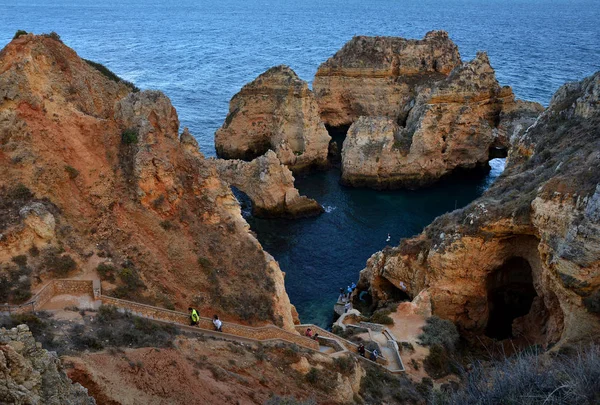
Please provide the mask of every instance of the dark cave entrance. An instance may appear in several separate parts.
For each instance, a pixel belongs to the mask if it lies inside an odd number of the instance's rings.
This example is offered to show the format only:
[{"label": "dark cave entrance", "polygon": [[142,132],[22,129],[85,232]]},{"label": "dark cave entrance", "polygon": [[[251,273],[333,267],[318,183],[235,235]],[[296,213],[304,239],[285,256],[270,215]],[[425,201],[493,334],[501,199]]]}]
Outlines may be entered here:
[{"label": "dark cave entrance", "polygon": [[381,278],[379,282],[379,289],[385,293],[388,301],[398,302],[411,301],[412,299],[408,293],[401,289],[397,287],[389,281],[383,278]]},{"label": "dark cave entrance", "polygon": [[502,340],[513,337],[512,330],[513,320],[529,313],[533,301],[537,294],[533,285],[532,269],[528,261],[520,257],[514,257],[509,259],[501,266],[488,276],[487,283],[489,316],[485,334],[490,337],[498,340]]},{"label": "dark cave entrance", "polygon": [[331,164],[338,167],[341,163],[341,155],[343,143],[347,135],[350,124],[347,125],[335,126],[325,125],[328,132],[332,139],[329,144],[328,159]]},{"label": "dark cave entrance", "polygon": [[489,148],[489,157],[488,159],[490,160],[498,158],[507,158],[508,154],[508,148],[501,146],[493,146]]},{"label": "dark cave entrance", "polygon": [[248,195],[240,190],[234,186],[230,186],[232,192],[239,203],[241,208],[242,216],[245,218],[251,217],[253,208],[252,201]]}]

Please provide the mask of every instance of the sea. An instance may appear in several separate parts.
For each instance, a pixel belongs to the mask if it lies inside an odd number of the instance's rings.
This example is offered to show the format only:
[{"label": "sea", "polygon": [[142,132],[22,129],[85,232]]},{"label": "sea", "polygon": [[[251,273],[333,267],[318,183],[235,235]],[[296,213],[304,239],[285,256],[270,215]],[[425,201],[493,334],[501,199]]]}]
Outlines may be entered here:
[{"label": "sea", "polygon": [[[38,33],[55,32],[82,57],[102,63],[123,78],[143,89],[158,89],[168,95],[178,112],[182,127],[189,127],[205,156],[215,156],[214,133],[222,124],[227,113],[229,100],[245,84],[270,67],[281,64],[289,65],[304,79],[311,83],[318,66],[356,35],[382,35],[421,38],[430,30],[446,30],[459,47],[463,60],[471,60],[480,50],[487,51],[500,83],[511,86],[517,97],[547,105],[553,93],[565,82],[579,80],[600,69],[600,0],[184,0],[174,1],[142,0],[40,0],[0,1],[0,46],[7,44],[18,29]],[[252,217],[248,209],[243,212],[264,248],[276,258],[286,275],[286,287],[292,303],[296,305],[302,321],[328,326],[332,320],[333,306],[340,289],[355,281],[369,256],[388,245],[397,245],[400,239],[417,234],[438,215],[466,205],[480,195],[503,172],[504,160],[491,160],[489,172],[449,178],[432,187],[416,191],[379,191],[343,187],[339,183],[340,171],[334,170],[298,177],[295,182],[301,192],[319,201],[326,211],[317,218],[295,220],[267,220]]]}]

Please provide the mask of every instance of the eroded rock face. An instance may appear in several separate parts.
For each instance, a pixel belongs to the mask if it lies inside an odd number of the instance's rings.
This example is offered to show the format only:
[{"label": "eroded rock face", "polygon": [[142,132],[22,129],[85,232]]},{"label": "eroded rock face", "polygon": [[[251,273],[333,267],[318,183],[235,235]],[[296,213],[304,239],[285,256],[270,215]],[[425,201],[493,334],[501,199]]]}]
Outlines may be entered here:
[{"label": "eroded rock face", "polygon": [[[204,159],[191,135],[186,130],[180,137],[177,113],[166,96],[158,91],[135,92],[123,82],[111,80],[61,42],[45,36],[24,35],[10,42],[0,53],[0,194],[11,198],[0,206],[3,217],[0,221],[0,254],[8,263],[13,256],[27,253],[34,245],[42,258],[47,247],[60,247],[75,260],[78,268],[95,268],[101,256],[119,268],[126,266],[140,275],[141,286],[127,292],[127,298],[162,305],[166,302],[185,310],[192,302],[206,313],[217,313],[234,321],[257,324],[274,323],[292,330],[294,321],[291,304],[284,288],[283,274],[275,261],[252,235],[228,184],[221,180],[213,163]],[[43,283],[51,275],[35,268]]]},{"label": "eroded rock face", "polygon": [[96,404],[95,400],[88,395],[88,391],[79,384],[74,384],[67,376],[58,358],[55,353],[51,353],[37,345],[31,333],[26,325],[21,325],[10,330],[0,329],[0,402],[4,404],[36,404],[59,405],[91,405]]},{"label": "eroded rock face", "polygon": [[480,52],[474,60],[456,67],[447,78],[436,82],[430,82],[419,87],[417,97],[411,101],[409,113],[403,125],[397,125],[398,117],[361,117],[350,127],[342,152],[342,179],[345,184],[381,188],[409,187],[414,188],[430,184],[458,168],[470,169],[486,165],[490,157],[490,147],[508,148],[509,137],[523,131],[535,121],[542,109],[537,103],[516,102],[510,87],[500,87],[486,54]]},{"label": "eroded rock face", "polygon": [[505,172],[483,196],[465,208],[437,218],[420,236],[401,241],[400,246],[377,253],[371,257],[361,275],[360,287],[369,288],[376,301],[388,299],[403,282],[412,297],[426,290],[430,296],[433,313],[456,322],[463,331],[501,339],[509,336],[526,338],[529,343],[543,344],[572,342],[596,336],[600,331],[600,226],[597,203],[600,197],[600,115],[599,102],[600,76],[599,72],[588,79],[563,86],[553,98],[550,105],[533,126],[514,140]]},{"label": "eroded rock face", "polygon": [[325,167],[327,163],[327,156],[330,137],[320,120],[318,106],[306,82],[300,79],[293,70],[286,66],[278,66],[270,69],[242,88],[231,100],[229,112],[224,124],[215,134],[215,144],[218,156],[224,158],[250,160],[262,155],[269,149],[275,151],[280,161],[295,172],[313,167]]},{"label": "eroded rock face", "polygon": [[313,83],[313,87],[324,123],[333,126],[350,125],[361,116],[380,116],[395,119],[402,115],[406,115],[407,108],[415,97],[415,91],[419,85],[442,79],[461,63],[458,47],[450,40],[447,33],[442,31],[431,31],[421,40],[412,40],[395,37],[375,37],[357,36],[345,44],[343,48],[319,67]]},{"label": "eroded rock face", "polygon": [[314,200],[300,195],[298,191],[294,186],[294,178],[291,171],[281,163],[273,151],[269,151],[264,155],[249,162],[238,160],[228,160],[218,159],[214,161],[220,177],[246,194],[252,201],[253,215],[265,217],[286,217],[293,218],[317,215],[323,212],[323,208]]}]

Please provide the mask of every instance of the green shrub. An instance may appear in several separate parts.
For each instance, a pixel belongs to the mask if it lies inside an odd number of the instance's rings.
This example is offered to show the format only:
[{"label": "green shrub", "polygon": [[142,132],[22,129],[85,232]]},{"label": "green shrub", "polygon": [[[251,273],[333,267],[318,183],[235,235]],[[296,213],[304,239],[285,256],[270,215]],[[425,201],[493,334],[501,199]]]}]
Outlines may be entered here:
[{"label": "green shrub", "polygon": [[107,281],[114,282],[115,281],[115,277],[116,269],[113,265],[106,263],[101,263],[98,265],[96,270],[101,280],[105,280]]},{"label": "green shrub", "polygon": [[99,63],[89,60],[83,59],[85,62],[94,68],[110,80],[119,83],[123,83],[128,87],[134,92],[140,92],[139,88],[132,83],[121,78],[114,73],[103,65]]},{"label": "green shrub", "polygon": [[59,254],[56,249],[48,249],[42,261],[42,264],[45,269],[51,273],[56,277],[65,277],[72,271],[76,268],[76,262],[67,254]]},{"label": "green shrub", "polygon": [[13,262],[17,263],[18,267],[11,265],[5,265],[0,268],[0,303],[8,302],[15,304],[20,304],[25,302],[30,299],[32,295],[31,290],[31,278],[30,280],[31,269],[26,266],[26,256],[17,256],[13,258]]},{"label": "green shrub", "polygon": [[363,365],[366,372],[365,376],[362,378],[359,392],[367,404],[398,403],[402,404],[409,403],[424,403],[423,399],[412,383],[404,375],[398,376],[387,372],[380,367],[372,365]]},{"label": "green shrub", "polygon": [[146,288],[145,284],[140,277],[138,271],[132,267],[125,267],[118,271],[117,275],[122,284],[110,292],[110,295],[122,299],[128,299],[140,302],[151,303],[153,304],[148,298],[142,295],[142,290]]},{"label": "green shrub", "polygon": [[600,314],[600,290],[599,290],[589,296],[583,299],[584,306],[588,309],[589,312],[598,314],[599,312]]},{"label": "green shrub", "polygon": [[311,367],[309,371],[305,376],[306,381],[313,385],[317,385],[319,382],[321,378],[321,371],[315,367]]},{"label": "green shrub", "polygon": [[9,197],[10,197],[14,200],[29,200],[33,198],[34,197],[32,193],[26,186],[21,183],[19,183],[9,191]]},{"label": "green shrub", "polygon": [[282,397],[274,395],[265,402],[264,405],[317,405],[316,401],[312,399],[309,399],[305,401],[299,400],[291,396],[286,397]]},{"label": "green shrub", "polygon": [[423,328],[423,333],[418,338],[422,345],[429,346],[440,345],[451,351],[455,349],[455,347],[459,340],[460,336],[454,324],[450,321],[441,319],[435,315],[426,320],[426,324]]},{"label": "green shrub", "polygon": [[348,355],[342,356],[334,358],[334,365],[337,371],[344,375],[349,375],[354,372],[355,364],[354,358]]},{"label": "green shrub", "polygon": [[430,347],[430,352],[423,362],[423,366],[429,375],[436,379],[441,378],[451,373],[456,370],[446,348],[439,344],[435,344]]},{"label": "green shrub", "polygon": [[545,355],[521,354],[498,361],[490,365],[475,364],[473,370],[464,375],[465,383],[460,389],[447,395],[442,401],[434,401],[435,404],[553,404],[577,404],[588,405],[600,403],[600,347],[592,344],[578,349],[574,355],[559,355],[549,358]]},{"label": "green shrub", "polygon": [[213,267],[211,262],[208,258],[201,256],[199,256],[197,262],[198,260],[198,264],[205,269],[212,269],[212,267]]},{"label": "green shrub", "polygon": [[164,230],[168,231],[172,230],[177,229],[177,226],[170,221],[168,220],[163,220],[165,221],[161,221],[159,224]]},{"label": "green shrub", "polygon": [[64,168],[68,175],[70,179],[74,179],[79,176],[79,171],[71,166],[67,165]]},{"label": "green shrub", "polygon": [[377,311],[371,316],[370,321],[370,322],[380,324],[389,325],[393,325],[394,323],[393,319],[389,316],[390,311],[389,313],[388,309],[383,311]]},{"label": "green shrub", "polygon": [[23,30],[17,30],[13,38],[13,40],[18,38],[24,35],[25,35],[29,34],[25,31]]},{"label": "green shrub", "polygon": [[37,257],[39,254],[39,250],[34,244],[28,251],[31,256],[33,257]]},{"label": "green shrub", "polygon": [[27,264],[27,256],[23,255],[20,255],[16,256],[11,259],[13,263],[17,264],[20,267],[25,267]]},{"label": "green shrub", "polygon": [[61,43],[63,43],[61,39],[60,35],[53,31],[47,34],[41,34],[41,36],[52,39]]},{"label": "green shrub", "polygon": [[127,129],[122,132],[121,139],[122,143],[127,145],[136,144],[138,143],[138,131],[135,129]]}]

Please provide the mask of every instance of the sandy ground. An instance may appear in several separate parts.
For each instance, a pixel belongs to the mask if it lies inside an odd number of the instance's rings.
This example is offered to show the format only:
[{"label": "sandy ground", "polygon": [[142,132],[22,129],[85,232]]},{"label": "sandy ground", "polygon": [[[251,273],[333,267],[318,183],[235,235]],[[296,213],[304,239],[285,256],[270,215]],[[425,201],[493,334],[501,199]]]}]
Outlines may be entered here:
[{"label": "sandy ground", "polygon": [[70,295],[64,294],[52,297],[49,301],[40,308],[42,310],[48,310],[52,311],[57,310],[61,310],[68,307],[77,307],[80,309],[96,309],[102,304],[98,301],[94,301],[92,295]]}]

